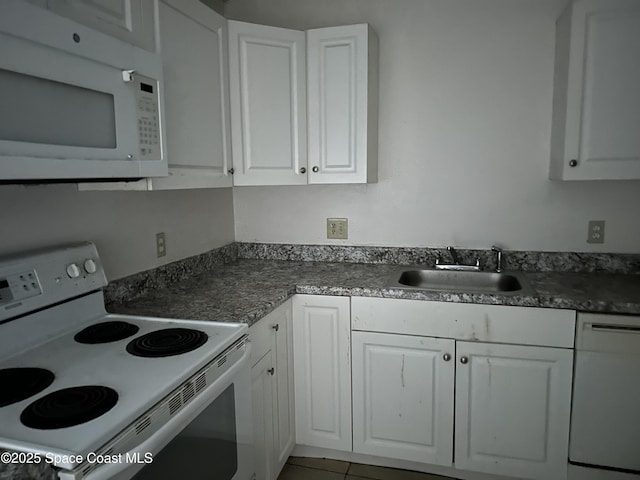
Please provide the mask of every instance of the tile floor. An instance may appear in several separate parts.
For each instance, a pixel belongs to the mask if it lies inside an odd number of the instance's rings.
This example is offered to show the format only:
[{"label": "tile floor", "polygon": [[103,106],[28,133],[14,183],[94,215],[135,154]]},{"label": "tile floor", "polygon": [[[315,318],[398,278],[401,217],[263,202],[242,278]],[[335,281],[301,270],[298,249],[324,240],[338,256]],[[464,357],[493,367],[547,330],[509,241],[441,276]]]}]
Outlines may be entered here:
[{"label": "tile floor", "polygon": [[454,480],[447,477],[434,475],[412,471],[380,467],[334,460],[302,457],[290,457],[277,480]]}]

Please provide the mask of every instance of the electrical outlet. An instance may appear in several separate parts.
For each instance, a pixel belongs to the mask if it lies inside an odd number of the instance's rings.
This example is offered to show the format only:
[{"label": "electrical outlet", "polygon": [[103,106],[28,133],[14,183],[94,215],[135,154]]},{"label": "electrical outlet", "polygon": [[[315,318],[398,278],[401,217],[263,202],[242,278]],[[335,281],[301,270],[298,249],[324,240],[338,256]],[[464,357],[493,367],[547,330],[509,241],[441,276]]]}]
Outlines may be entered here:
[{"label": "electrical outlet", "polygon": [[348,218],[327,218],[327,239],[348,239]]},{"label": "electrical outlet", "polygon": [[593,220],[589,221],[588,228],[588,232],[587,243],[601,244],[604,243],[605,237],[605,221],[603,220],[597,221]]},{"label": "electrical outlet", "polygon": [[157,257],[162,257],[166,255],[166,247],[165,234],[164,232],[160,232],[156,234],[156,241]]}]

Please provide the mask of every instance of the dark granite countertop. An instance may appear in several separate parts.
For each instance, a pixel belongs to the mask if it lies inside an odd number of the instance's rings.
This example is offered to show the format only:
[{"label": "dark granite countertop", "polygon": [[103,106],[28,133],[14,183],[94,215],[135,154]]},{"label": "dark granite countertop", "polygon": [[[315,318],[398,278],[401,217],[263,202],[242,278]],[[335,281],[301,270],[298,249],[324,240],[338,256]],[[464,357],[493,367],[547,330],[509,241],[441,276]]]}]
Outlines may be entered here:
[{"label": "dark granite countertop", "polygon": [[[108,311],[123,314],[229,322],[242,322],[251,325],[269,313],[296,293],[347,296],[361,296],[419,300],[571,309],[593,312],[640,314],[640,275],[592,273],[558,272],[522,273],[529,287],[521,293],[498,294],[427,291],[389,286],[404,267],[397,265],[242,259],[228,263],[205,265],[209,270],[154,288],[147,288],[144,294],[126,302],[107,304]],[[0,480],[49,480],[56,477],[54,471],[48,464],[32,465],[5,465],[0,465]]]},{"label": "dark granite countertop", "polygon": [[228,322],[242,322],[251,325],[281,304],[295,293],[344,296],[362,296],[420,300],[571,309],[594,312],[640,314],[640,275],[588,273],[525,272],[524,276],[530,287],[521,293],[499,294],[430,291],[396,287],[391,287],[393,276],[404,267],[395,265],[315,262],[241,259],[235,262],[217,266],[212,270],[147,293],[126,303],[108,305],[108,310],[115,313]]},{"label": "dark granite countertop", "polygon": [[13,460],[18,460],[18,458],[11,458],[11,454],[16,452],[10,452],[4,449],[0,449],[0,454],[9,454],[9,458],[5,459],[4,456],[0,462],[0,480],[54,480],[58,478],[55,470],[50,465],[43,461],[36,463],[29,464],[27,463],[13,462]]}]

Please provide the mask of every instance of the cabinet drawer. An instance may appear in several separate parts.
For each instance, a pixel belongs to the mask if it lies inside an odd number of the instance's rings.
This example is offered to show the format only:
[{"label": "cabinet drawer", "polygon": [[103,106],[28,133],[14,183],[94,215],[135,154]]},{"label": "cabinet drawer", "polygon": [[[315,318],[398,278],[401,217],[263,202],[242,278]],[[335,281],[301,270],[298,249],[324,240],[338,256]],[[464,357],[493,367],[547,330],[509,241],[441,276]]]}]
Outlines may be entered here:
[{"label": "cabinet drawer", "polygon": [[351,302],[352,314],[352,329],[356,330],[451,338],[461,340],[573,348],[574,343],[576,312],[571,310],[524,307],[437,302],[360,297],[353,297]]},{"label": "cabinet drawer", "polygon": [[280,328],[284,329],[286,339],[287,331],[287,318],[290,318],[291,300],[288,300],[270,313],[254,324],[249,329],[249,335],[251,343],[251,365],[253,366],[270,350],[274,348],[275,344],[275,339],[274,335]]}]

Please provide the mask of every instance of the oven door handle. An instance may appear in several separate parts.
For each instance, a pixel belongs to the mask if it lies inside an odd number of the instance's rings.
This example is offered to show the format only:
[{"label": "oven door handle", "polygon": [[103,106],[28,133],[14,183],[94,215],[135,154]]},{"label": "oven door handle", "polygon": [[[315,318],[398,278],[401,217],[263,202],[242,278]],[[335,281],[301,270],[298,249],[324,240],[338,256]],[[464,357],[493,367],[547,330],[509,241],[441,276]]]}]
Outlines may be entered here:
[{"label": "oven door handle", "polygon": [[145,454],[150,453],[156,455],[186,426],[202,412],[232,382],[243,368],[250,368],[249,362],[251,349],[250,345],[247,341],[245,353],[235,364],[199,395],[189,402],[190,408],[185,408],[178,412],[164,425],[150,437],[140,444],[122,455],[122,461],[114,463],[106,463],[92,471],[83,477],[81,473],[81,468],[73,472],[65,471],[59,471],[60,480],[106,480],[111,479],[128,468],[140,467],[130,474],[132,476],[145,466],[145,463],[126,463],[127,457],[145,459]]}]

